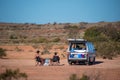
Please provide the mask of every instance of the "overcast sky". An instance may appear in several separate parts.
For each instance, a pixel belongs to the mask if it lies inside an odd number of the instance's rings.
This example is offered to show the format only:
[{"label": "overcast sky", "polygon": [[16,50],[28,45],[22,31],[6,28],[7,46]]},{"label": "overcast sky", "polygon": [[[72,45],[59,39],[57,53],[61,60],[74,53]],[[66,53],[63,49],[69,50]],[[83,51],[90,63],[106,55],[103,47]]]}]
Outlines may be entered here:
[{"label": "overcast sky", "polygon": [[86,22],[95,22],[104,21],[111,22],[120,21],[120,0],[0,0],[0,22],[18,23],[35,23],[39,24],[52,23],[56,22],[59,23],[64,23],[71,22],[69,23]]}]

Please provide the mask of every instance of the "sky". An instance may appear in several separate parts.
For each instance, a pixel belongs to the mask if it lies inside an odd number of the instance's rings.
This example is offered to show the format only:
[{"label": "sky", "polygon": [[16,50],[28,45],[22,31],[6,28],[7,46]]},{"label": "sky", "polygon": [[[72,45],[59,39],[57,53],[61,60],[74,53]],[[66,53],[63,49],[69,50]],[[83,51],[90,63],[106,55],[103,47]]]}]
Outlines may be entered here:
[{"label": "sky", "polygon": [[54,22],[59,23],[72,23],[87,22],[91,23],[103,21],[108,22],[113,22],[120,21],[120,0],[0,0],[0,22],[17,23],[35,23],[39,24],[54,23]]}]

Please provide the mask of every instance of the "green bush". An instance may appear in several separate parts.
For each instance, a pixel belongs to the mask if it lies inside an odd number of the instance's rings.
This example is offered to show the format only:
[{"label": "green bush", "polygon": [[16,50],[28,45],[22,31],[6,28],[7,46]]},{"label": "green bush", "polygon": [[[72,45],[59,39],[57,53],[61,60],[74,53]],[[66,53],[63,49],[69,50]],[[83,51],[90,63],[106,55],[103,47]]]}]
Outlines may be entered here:
[{"label": "green bush", "polygon": [[76,74],[72,74],[71,76],[70,74],[69,80],[90,80],[90,77],[86,75],[83,74],[81,78],[78,78]]},{"label": "green bush", "polygon": [[77,75],[76,74],[72,74],[71,76],[70,74],[69,80],[78,80],[77,77]]},{"label": "green bush", "polygon": [[5,51],[7,50],[0,48],[0,58],[3,58],[1,57],[6,56],[6,52]]},{"label": "green bush", "polygon": [[54,42],[59,42],[61,40],[58,36],[57,38],[55,38],[51,41]]},{"label": "green bush", "polygon": [[48,41],[46,38],[42,37],[41,36],[38,40],[38,43],[47,43]]},{"label": "green bush", "polygon": [[80,33],[79,35],[79,33],[80,27],[79,27],[75,25],[74,26],[68,25],[69,26],[65,26],[64,29],[66,29],[68,32],[68,38],[79,38]]},{"label": "green bush", "polygon": [[30,42],[33,43],[48,43],[49,42],[46,38],[42,37],[41,37],[34,39]]},{"label": "green bush", "polygon": [[85,76],[84,73],[80,79],[81,80],[90,80],[90,79],[86,74]]},{"label": "green bush", "polygon": [[[28,77],[26,73],[21,73],[19,69],[16,69],[16,70],[6,69],[6,71],[5,72],[0,74],[0,80],[15,80],[16,79],[16,80],[19,80],[19,79],[21,80],[20,78],[25,78],[25,80],[27,80],[27,77]],[[22,79],[23,80],[23,79]]]},{"label": "green bush", "polygon": [[15,35],[10,35],[10,39],[17,39],[19,38]]},{"label": "green bush", "polygon": [[95,45],[97,49],[97,55],[100,56],[105,57],[103,58],[113,59],[111,58],[117,55],[120,54],[120,45],[119,47],[120,43],[119,42],[115,42],[111,41],[112,42],[100,42],[102,43],[99,42],[95,43]]},{"label": "green bush", "polygon": [[85,32],[84,38],[90,41],[96,42],[100,41],[98,42],[105,41],[120,41],[120,30],[114,27],[109,26],[111,27],[107,26],[105,26],[99,27],[95,26],[95,27],[88,28]]}]

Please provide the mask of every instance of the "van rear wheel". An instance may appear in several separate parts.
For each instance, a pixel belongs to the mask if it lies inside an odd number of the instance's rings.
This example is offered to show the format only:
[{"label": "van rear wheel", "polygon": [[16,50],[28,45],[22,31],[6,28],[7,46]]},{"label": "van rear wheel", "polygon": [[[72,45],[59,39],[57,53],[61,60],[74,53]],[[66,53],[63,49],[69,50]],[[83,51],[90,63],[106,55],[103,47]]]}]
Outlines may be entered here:
[{"label": "van rear wheel", "polygon": [[89,58],[88,65],[93,65],[95,62],[95,57],[93,58]]}]

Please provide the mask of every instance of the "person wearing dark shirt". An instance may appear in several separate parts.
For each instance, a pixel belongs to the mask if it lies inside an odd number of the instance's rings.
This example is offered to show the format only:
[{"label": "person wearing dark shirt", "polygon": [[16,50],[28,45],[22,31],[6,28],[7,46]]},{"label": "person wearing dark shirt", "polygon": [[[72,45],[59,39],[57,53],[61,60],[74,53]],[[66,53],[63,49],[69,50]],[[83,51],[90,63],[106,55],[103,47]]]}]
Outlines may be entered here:
[{"label": "person wearing dark shirt", "polygon": [[35,55],[36,65],[37,66],[38,65],[42,65],[43,63],[43,61],[39,54],[41,52],[38,50]]},{"label": "person wearing dark shirt", "polygon": [[60,58],[57,54],[57,52],[55,52],[52,60],[53,62],[57,62],[60,63]]}]

